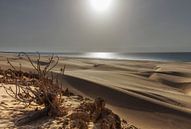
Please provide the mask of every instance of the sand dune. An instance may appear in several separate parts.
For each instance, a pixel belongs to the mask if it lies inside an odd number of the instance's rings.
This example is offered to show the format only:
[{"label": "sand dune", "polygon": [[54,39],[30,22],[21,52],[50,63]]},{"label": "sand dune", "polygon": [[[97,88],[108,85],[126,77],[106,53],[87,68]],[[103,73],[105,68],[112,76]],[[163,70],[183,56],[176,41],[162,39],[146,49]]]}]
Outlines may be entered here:
[{"label": "sand dune", "polygon": [[[137,125],[141,128],[150,129],[156,128],[157,129],[162,129],[166,128],[173,129],[179,128],[183,129],[187,129],[191,128],[190,124],[191,118],[191,109],[190,111],[191,103],[191,97],[187,95],[189,95],[189,89],[187,89],[188,93],[185,92],[185,86],[183,86],[185,83],[189,85],[190,82],[188,69],[184,74],[185,67],[183,67],[183,72],[180,67],[178,72],[175,67],[174,69],[175,73],[182,72],[185,76],[178,76],[175,74],[168,74],[173,72],[171,71],[156,71],[156,68],[159,62],[153,62],[152,67],[144,67],[148,62],[145,63],[132,61],[136,64],[135,66],[131,65],[125,65],[121,66],[117,70],[118,63],[111,61],[106,62],[99,66],[85,70],[69,71],[65,72],[68,76],[66,80],[69,82],[70,86],[81,93],[91,97],[102,96],[109,102],[109,106],[116,110],[120,114],[125,118],[129,120]],[[110,69],[113,64],[115,69],[111,70],[105,69],[107,65]],[[171,85],[169,85],[160,80],[169,80]],[[145,73],[149,74],[146,76],[141,76]],[[162,77],[160,73],[155,73],[158,72],[163,72]],[[166,63],[166,65],[173,65],[170,63]],[[141,66],[140,65],[144,66],[140,68],[136,68]],[[87,81],[86,83],[83,81]]]},{"label": "sand dune", "polygon": [[[74,88],[74,90],[77,93],[88,96],[89,97],[95,98],[99,96],[103,97],[108,103],[108,107],[110,107],[124,118],[141,128],[150,129],[154,128],[157,129],[162,129],[167,127],[171,129],[181,128],[184,129],[189,129],[190,125],[189,122],[191,118],[190,114],[184,113],[180,111],[177,111],[159,104],[154,103],[135,96],[131,95],[128,94],[105,86],[81,79],[75,78],[70,76],[66,76],[65,79],[66,83],[69,88]],[[168,122],[172,120],[172,124]],[[180,126],[184,123],[184,127]]]},{"label": "sand dune", "polygon": [[[83,95],[84,96],[92,98],[95,98],[99,96],[103,98],[107,101],[108,105],[107,106],[126,120],[131,123],[142,129],[190,129],[191,127],[190,123],[191,119],[191,76],[191,64],[182,62],[166,62],[144,61],[123,61],[107,60],[85,59],[63,59],[61,58],[60,62],[56,70],[54,71],[59,77],[64,86],[70,88],[74,93]],[[24,62],[23,69],[30,70],[31,66],[22,59],[17,59],[12,61],[16,63],[20,62]],[[65,75],[60,74],[60,68],[64,67],[66,63],[66,68]],[[2,67],[6,67],[6,58],[1,60]],[[15,58],[13,54],[12,58]]]}]

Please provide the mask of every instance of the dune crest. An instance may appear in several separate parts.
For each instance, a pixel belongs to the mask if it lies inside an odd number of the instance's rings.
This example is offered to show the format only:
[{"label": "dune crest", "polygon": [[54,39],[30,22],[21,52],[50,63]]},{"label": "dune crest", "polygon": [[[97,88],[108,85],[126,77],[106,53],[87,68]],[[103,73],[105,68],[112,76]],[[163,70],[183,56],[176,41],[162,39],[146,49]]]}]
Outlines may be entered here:
[{"label": "dune crest", "polygon": [[[65,88],[69,88],[74,94],[78,94],[85,97],[96,99],[98,96],[103,98],[107,102],[106,107],[109,107],[114,112],[124,119],[129,123],[139,128],[144,129],[190,129],[191,127],[190,123],[191,119],[191,106],[190,87],[191,67],[190,63],[178,62],[138,61],[101,60],[93,59],[81,59],[61,58],[57,68],[52,72],[58,76],[60,82],[62,82]],[[31,69],[30,65],[24,59],[19,59],[14,55],[9,54],[8,57],[14,59],[12,62],[17,65],[19,61],[25,65],[22,66],[24,71],[30,71]],[[6,60],[6,56],[3,56],[0,63],[2,68],[8,68]],[[60,69],[64,67],[66,63],[66,67],[65,76],[60,73]],[[46,63],[47,57],[42,57],[42,61]]]}]

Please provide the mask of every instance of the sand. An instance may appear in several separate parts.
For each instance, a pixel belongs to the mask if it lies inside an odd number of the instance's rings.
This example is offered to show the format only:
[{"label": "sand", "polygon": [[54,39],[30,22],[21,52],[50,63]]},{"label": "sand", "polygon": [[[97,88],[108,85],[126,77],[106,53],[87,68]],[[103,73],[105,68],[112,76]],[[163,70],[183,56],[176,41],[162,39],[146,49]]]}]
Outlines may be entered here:
[{"label": "sand", "polygon": [[[76,94],[91,98],[101,97],[105,99],[107,103],[107,107],[111,109],[127,121],[141,129],[190,129],[191,127],[191,62],[171,62],[149,61],[138,61],[106,60],[86,59],[68,58],[60,58],[60,62],[53,72],[59,74],[60,82],[62,82],[63,86],[68,88]],[[25,60],[19,59],[13,54],[0,54],[0,64],[1,68],[7,69],[8,67],[5,57],[9,57],[13,63],[19,67],[19,61],[22,65],[22,69],[26,71],[30,71],[32,66]],[[64,67],[66,65],[65,75],[60,73],[60,69]],[[47,57],[43,57],[42,60],[46,62]],[[2,127],[5,122],[1,122],[0,127]],[[1,119],[6,120],[1,114]],[[10,104],[14,102],[10,102]]]}]

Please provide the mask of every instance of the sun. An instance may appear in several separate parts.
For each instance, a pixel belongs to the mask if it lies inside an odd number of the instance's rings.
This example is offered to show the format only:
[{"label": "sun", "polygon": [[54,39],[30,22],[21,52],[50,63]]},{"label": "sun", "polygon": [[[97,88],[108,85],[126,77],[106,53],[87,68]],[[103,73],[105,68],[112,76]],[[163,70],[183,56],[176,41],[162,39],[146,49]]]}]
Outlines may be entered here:
[{"label": "sun", "polygon": [[93,9],[99,12],[102,12],[108,10],[110,7],[112,0],[90,0],[91,5]]}]

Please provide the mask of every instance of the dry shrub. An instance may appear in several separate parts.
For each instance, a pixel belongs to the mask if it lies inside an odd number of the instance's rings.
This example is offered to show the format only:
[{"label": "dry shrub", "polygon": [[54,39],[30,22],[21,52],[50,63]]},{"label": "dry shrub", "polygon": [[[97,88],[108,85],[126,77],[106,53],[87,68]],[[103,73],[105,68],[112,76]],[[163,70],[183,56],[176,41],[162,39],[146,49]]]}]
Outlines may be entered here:
[{"label": "dry shrub", "polygon": [[42,64],[41,57],[39,53],[37,53],[38,55],[37,59],[31,58],[28,54],[24,53],[20,53],[19,56],[22,56],[22,59],[25,59],[29,61],[32,66],[34,70],[32,70],[37,72],[33,73],[27,73],[22,71],[21,68],[21,63],[19,70],[13,65],[9,59],[7,59],[8,64],[11,66],[11,69],[5,70],[6,71],[0,70],[0,74],[4,76],[0,79],[1,83],[8,84],[13,84],[16,86],[14,87],[12,86],[8,87],[4,84],[3,86],[8,95],[21,102],[29,106],[35,103],[35,104],[40,105],[44,105],[43,113],[45,111],[47,115],[52,116],[59,116],[63,115],[63,111],[64,111],[61,106],[61,100],[62,92],[60,89],[58,82],[58,78],[53,79],[53,74],[51,74],[51,70],[58,64],[59,58],[60,57],[52,55],[49,59],[48,62]]},{"label": "dry shrub", "polygon": [[[83,128],[86,129],[85,126],[88,122],[92,122],[100,126],[97,126],[101,129],[122,129],[121,125],[121,121],[118,115],[115,114],[110,110],[105,107],[105,102],[102,98],[98,98],[92,103],[86,103],[88,102],[83,103],[73,112],[69,116],[69,118],[73,121],[77,122],[78,124],[75,123],[75,126],[77,126],[77,128],[85,127]],[[73,125],[72,123],[72,127],[73,129]]]}]

